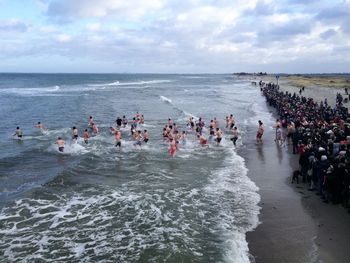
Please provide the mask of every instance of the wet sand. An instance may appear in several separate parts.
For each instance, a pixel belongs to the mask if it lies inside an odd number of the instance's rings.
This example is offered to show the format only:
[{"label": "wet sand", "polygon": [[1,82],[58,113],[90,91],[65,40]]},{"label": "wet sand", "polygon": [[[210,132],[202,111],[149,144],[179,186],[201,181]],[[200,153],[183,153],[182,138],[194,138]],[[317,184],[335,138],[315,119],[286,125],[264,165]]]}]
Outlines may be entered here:
[{"label": "wet sand", "polygon": [[[296,194],[292,187],[289,187],[287,181],[293,169],[290,162],[290,158],[285,148],[278,148],[273,140],[274,132],[266,128],[266,131],[263,138],[263,145],[248,144],[245,154],[250,178],[255,182],[260,189],[261,201],[260,206],[262,207],[259,219],[261,223],[254,231],[247,234],[250,252],[253,256],[256,262],[267,262],[271,263],[276,262],[317,262],[311,259],[315,256],[315,247],[314,240],[317,233],[316,225],[310,214],[305,210],[302,204],[300,195]],[[251,136],[255,137],[255,131],[251,131]]]},{"label": "wet sand", "polygon": [[[260,189],[261,201],[260,206],[262,207],[259,219],[261,223],[254,231],[247,234],[247,238],[253,262],[313,262],[349,262],[350,252],[348,248],[350,243],[350,214],[340,205],[325,204],[315,193],[307,190],[307,185],[303,184],[295,185],[290,182],[292,172],[298,168],[298,155],[292,155],[288,146],[283,148],[277,147],[274,141],[274,131],[266,127],[262,145],[256,145],[253,140],[256,130],[250,130],[246,136],[252,139],[241,152],[246,158],[250,177]],[[309,95],[317,95],[317,89]],[[269,108],[270,112],[275,113],[274,108]]]}]

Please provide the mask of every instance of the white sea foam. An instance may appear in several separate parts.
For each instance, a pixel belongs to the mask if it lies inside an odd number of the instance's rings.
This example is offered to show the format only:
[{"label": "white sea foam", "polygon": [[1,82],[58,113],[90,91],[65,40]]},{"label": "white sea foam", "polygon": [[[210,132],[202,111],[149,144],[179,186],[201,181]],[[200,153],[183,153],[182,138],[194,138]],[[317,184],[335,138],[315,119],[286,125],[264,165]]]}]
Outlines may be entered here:
[{"label": "white sea foam", "polygon": [[81,145],[77,142],[76,141],[72,141],[65,144],[64,150],[65,151],[61,152],[58,150],[58,146],[55,144],[51,144],[48,149],[49,152],[58,153],[58,154],[67,155],[78,155],[87,153],[88,151],[85,147]]},{"label": "white sea foam", "polygon": [[10,88],[0,89],[0,93],[5,93],[21,95],[39,95],[47,93],[54,93],[59,91],[60,89],[60,87],[58,86],[55,86],[51,87],[33,88]]},{"label": "white sea foam", "polygon": [[260,120],[264,123],[265,127],[270,127],[272,130],[272,128],[274,124],[274,119],[272,113],[269,112],[265,110],[262,106],[255,102],[253,102],[249,107],[249,111],[250,109],[253,113],[253,116],[245,120],[244,123],[246,125],[258,125],[258,120]]},{"label": "white sea foam", "polygon": [[188,116],[189,117],[193,117],[196,120],[199,118],[192,114],[191,114],[175,105],[174,104],[172,100],[170,98],[160,95],[159,97],[162,102],[163,100],[163,102],[171,105],[177,110],[182,113],[185,117],[186,118],[179,118],[178,121],[187,121]]},{"label": "white sea foam", "polygon": [[[0,93],[9,94],[14,94],[24,96],[69,96],[68,93],[78,93],[92,91],[96,91],[111,90],[117,87],[142,86],[143,88],[150,87],[145,85],[155,84],[168,83],[172,82],[172,80],[168,80],[164,79],[165,80],[147,80],[143,81],[123,82],[116,81],[107,83],[97,84],[88,84],[84,86],[78,85],[80,86],[67,86],[61,87],[57,85],[56,86],[36,88],[6,88],[0,89]],[[87,93],[83,95],[88,95]]]},{"label": "white sea foam", "polygon": [[260,198],[258,192],[258,187],[251,181],[247,175],[248,170],[245,166],[244,159],[236,154],[234,150],[230,149],[225,160],[225,165],[212,173],[209,183],[205,189],[205,192],[209,199],[212,200],[214,206],[218,206],[218,214],[215,215],[217,224],[216,229],[225,240],[223,249],[224,259],[227,262],[249,262],[249,253],[248,244],[245,238],[246,232],[253,230],[258,224],[258,216],[260,208],[258,205]]},{"label": "white sea foam", "polygon": [[89,84],[87,85],[93,87],[97,87],[112,86],[116,86],[120,84],[120,82],[118,81],[114,81],[114,82],[99,84]]},{"label": "white sea foam", "polygon": [[114,82],[98,84],[88,84],[88,86],[95,87],[113,86],[127,86],[144,85],[153,84],[168,83],[173,82],[170,80],[150,80],[146,81],[142,81],[124,82],[114,81]]},{"label": "white sea foam", "polygon": [[160,100],[166,103],[172,104],[172,100],[166,97],[161,95],[160,98]]},{"label": "white sea foam", "polygon": [[[208,184],[201,188],[182,186],[164,191],[161,187],[156,187],[151,191],[134,191],[136,185],[143,185],[146,175],[148,180],[164,180],[168,183],[177,179],[177,175],[168,169],[160,169],[154,174],[140,174],[141,181],[129,181],[115,189],[88,189],[83,192],[76,192],[72,195],[55,195],[47,200],[43,199],[23,199],[16,201],[13,207],[2,210],[0,214],[0,234],[3,238],[4,259],[15,261],[29,261],[39,257],[43,260],[67,261],[73,257],[83,261],[95,261],[99,256],[108,255],[115,261],[139,261],[146,247],[156,247],[159,252],[170,250],[174,253],[183,253],[183,243],[188,247],[187,253],[191,253],[200,260],[206,253],[198,242],[204,230],[209,230],[213,237],[218,236],[226,262],[247,262],[247,245],[244,234],[257,224],[258,206],[259,197],[256,193],[257,188],[246,176],[247,172],[243,159],[232,150],[218,147],[197,154],[201,155],[213,152],[214,156],[224,150],[227,156],[222,167],[212,172]],[[191,148],[200,147],[194,141],[185,145]],[[19,246],[23,252],[30,249],[31,253],[22,253],[18,251]],[[162,260],[155,255],[153,259],[158,262]],[[200,220],[195,224],[192,220]],[[39,248],[32,252],[31,248]],[[187,152],[182,157],[186,158]]]}]

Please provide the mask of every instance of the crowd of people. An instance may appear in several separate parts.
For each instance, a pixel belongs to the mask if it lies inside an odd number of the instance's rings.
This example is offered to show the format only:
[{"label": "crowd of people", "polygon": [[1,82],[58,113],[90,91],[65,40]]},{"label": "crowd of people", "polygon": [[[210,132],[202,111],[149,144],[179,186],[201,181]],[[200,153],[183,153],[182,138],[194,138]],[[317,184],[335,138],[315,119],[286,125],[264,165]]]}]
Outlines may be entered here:
[{"label": "crowd of people", "polygon": [[332,106],[328,104],[327,99],[317,102],[312,98],[307,98],[301,95],[303,88],[299,94],[280,91],[279,86],[273,83],[270,83],[265,85],[261,85],[261,90],[269,105],[275,107],[277,110],[279,118],[276,122],[276,142],[282,141],[281,145],[284,143],[292,145],[292,152],[299,155],[300,172],[303,182],[308,183],[310,191],[315,191],[326,203],[341,204],[349,209],[350,185],[350,116],[347,107],[344,106],[344,98],[339,92],[336,97],[336,104]]},{"label": "crowd of people", "polygon": [[[164,142],[168,143],[170,148],[169,151],[172,158],[180,148],[179,144],[186,145],[187,137],[188,133],[193,134],[194,138],[198,140],[199,145],[208,147],[211,144],[220,145],[224,133],[219,126],[219,122],[216,117],[211,120],[206,130],[205,121],[201,118],[196,119],[193,117],[189,117],[185,129],[180,134],[178,126],[173,122],[172,118],[169,118],[163,129],[162,135]],[[130,137],[133,142],[133,147],[140,147],[144,144],[147,144],[149,140],[149,133],[147,129],[141,129],[145,124],[145,120],[144,115],[137,112],[130,123],[126,117],[126,116],[116,118],[115,125],[109,128],[109,133],[115,137],[115,146],[120,148],[122,145],[122,128],[126,129],[126,128],[130,127]],[[84,130],[82,137],[85,144],[89,144],[90,138],[98,135],[100,131],[91,115],[88,119],[87,126]],[[230,139],[235,147],[240,133],[235,123],[235,120],[232,113],[230,116],[226,116],[226,129],[231,135]],[[62,137],[58,137],[55,143],[58,147],[58,152],[64,152],[66,142]],[[76,142],[80,136],[77,126],[73,126],[71,129],[71,137],[73,142]],[[23,135],[23,131],[17,126],[14,136],[19,139],[22,139]],[[34,126],[44,133],[47,130],[41,122],[38,122],[38,124]]]}]

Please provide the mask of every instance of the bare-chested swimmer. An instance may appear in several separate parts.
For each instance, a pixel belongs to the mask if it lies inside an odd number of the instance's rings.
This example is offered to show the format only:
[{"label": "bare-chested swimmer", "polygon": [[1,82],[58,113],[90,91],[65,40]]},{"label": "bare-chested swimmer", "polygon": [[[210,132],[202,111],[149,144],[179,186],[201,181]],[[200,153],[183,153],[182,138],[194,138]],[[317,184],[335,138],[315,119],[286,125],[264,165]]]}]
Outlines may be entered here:
[{"label": "bare-chested swimmer", "polygon": [[120,131],[119,130],[115,130],[115,146],[120,148],[121,147],[121,143],[122,135]]},{"label": "bare-chested swimmer", "polygon": [[117,129],[111,126],[110,125],[110,129],[109,130],[111,134],[116,134],[114,133],[118,130]]},{"label": "bare-chested swimmer", "polygon": [[128,120],[125,115],[122,117],[122,121],[123,127],[124,128],[127,126],[128,122]]},{"label": "bare-chested swimmer", "polygon": [[74,125],[72,128],[72,139],[73,139],[77,140],[78,138],[78,130]]},{"label": "bare-chested swimmer", "polygon": [[18,138],[22,138],[23,137],[23,133],[21,129],[19,128],[21,127],[17,127],[14,135],[12,136],[16,136]]},{"label": "bare-chested swimmer", "polygon": [[187,140],[187,135],[186,131],[183,131],[181,136],[182,144],[185,145]]},{"label": "bare-chested swimmer", "polygon": [[145,124],[145,120],[144,115],[141,115],[140,120],[140,124],[144,125]]},{"label": "bare-chested swimmer", "polygon": [[219,122],[215,116],[214,118],[214,122],[215,126],[213,127],[218,128],[219,126]]},{"label": "bare-chested swimmer", "polygon": [[39,122],[34,126],[37,128],[42,131],[45,130],[44,125],[40,122]]},{"label": "bare-chested swimmer", "polygon": [[221,132],[220,128],[216,128],[215,134],[216,138],[217,145],[219,145],[222,139],[222,130]]},{"label": "bare-chested swimmer", "polygon": [[262,138],[264,131],[264,126],[261,120],[259,120],[258,123],[259,124],[257,133],[256,138],[256,142],[258,143],[262,143]]},{"label": "bare-chested swimmer", "polygon": [[187,127],[189,131],[193,131],[195,129],[195,125],[194,118],[193,117],[189,117],[189,119],[187,123]]},{"label": "bare-chested swimmer", "polygon": [[96,124],[97,123],[92,123],[92,131],[94,136],[96,136],[98,134],[99,130]]},{"label": "bare-chested swimmer", "polygon": [[136,146],[140,146],[141,149],[142,141],[141,131],[139,130],[134,133],[135,135],[134,140],[135,138],[135,141],[133,145],[136,147]]},{"label": "bare-chested swimmer", "polygon": [[64,151],[65,141],[60,137],[59,136],[55,144],[59,145],[58,146],[58,150],[61,152],[62,152]]},{"label": "bare-chested swimmer", "polygon": [[230,114],[228,121],[228,127],[229,129],[233,129],[233,128],[235,125],[235,120],[233,114]]},{"label": "bare-chested swimmer", "polygon": [[175,140],[174,139],[170,139],[170,147],[169,151],[171,156],[174,157],[175,153],[178,148],[177,149],[177,144]]},{"label": "bare-chested swimmer", "polygon": [[236,142],[238,139],[239,132],[237,128],[238,127],[234,127],[231,131],[232,133],[232,137],[230,139],[233,143],[236,147]]},{"label": "bare-chested swimmer", "polygon": [[147,143],[149,140],[149,135],[147,130],[144,130],[143,137],[143,142]]},{"label": "bare-chested swimmer", "polygon": [[88,131],[88,129],[85,129],[83,134],[83,138],[85,143],[88,144],[88,141],[90,137],[90,135]]},{"label": "bare-chested swimmer", "polygon": [[200,145],[205,146],[210,146],[208,144],[208,140],[206,138],[203,134],[199,135],[198,136]]},{"label": "bare-chested swimmer", "polygon": [[88,122],[88,126],[92,128],[94,121],[92,116],[89,116]]}]

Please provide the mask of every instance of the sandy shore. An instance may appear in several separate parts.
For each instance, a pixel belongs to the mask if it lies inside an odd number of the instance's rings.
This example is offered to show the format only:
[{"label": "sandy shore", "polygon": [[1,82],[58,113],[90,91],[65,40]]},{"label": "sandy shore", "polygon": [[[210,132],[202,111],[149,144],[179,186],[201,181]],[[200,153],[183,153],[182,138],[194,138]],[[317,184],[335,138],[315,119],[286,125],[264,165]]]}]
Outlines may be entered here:
[{"label": "sandy shore", "polygon": [[[350,94],[350,75],[324,76],[318,76],[312,77],[308,75],[303,76],[301,75],[281,75],[279,78],[279,84],[282,91],[286,91],[298,94],[301,87],[305,87],[305,91],[301,94],[306,97],[311,97],[318,101],[324,100],[326,97],[330,104],[335,104],[336,93],[341,93],[345,98],[345,88],[348,88]],[[258,82],[261,80],[267,83],[271,82],[276,83],[275,75],[257,76],[251,75],[247,78],[249,78],[253,81]],[[350,107],[350,101],[347,106]]]},{"label": "sandy shore", "polygon": [[[291,150],[287,147],[281,148],[274,143],[274,131],[267,128],[264,137],[264,142],[262,146],[255,145],[253,140],[247,143],[247,147],[241,151],[246,158],[250,177],[260,189],[261,200],[260,204],[262,208],[259,218],[261,223],[254,231],[247,234],[252,261],[273,263],[288,262],[349,262],[350,254],[349,246],[350,242],[350,214],[342,207],[323,203],[315,193],[307,190],[307,186],[303,184],[290,184],[290,176],[294,170],[298,169],[298,156],[291,154]],[[326,89],[327,97],[332,97],[334,90],[324,88],[314,89],[308,91],[310,97],[321,98],[320,89]],[[291,91],[300,89],[283,83],[280,89]],[[247,136],[254,139],[256,130],[251,130]],[[274,108],[269,108],[270,112],[275,112]]]}]

